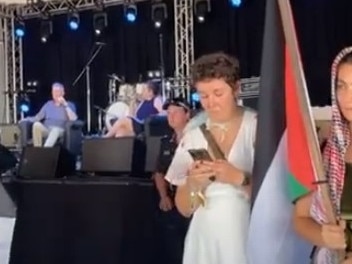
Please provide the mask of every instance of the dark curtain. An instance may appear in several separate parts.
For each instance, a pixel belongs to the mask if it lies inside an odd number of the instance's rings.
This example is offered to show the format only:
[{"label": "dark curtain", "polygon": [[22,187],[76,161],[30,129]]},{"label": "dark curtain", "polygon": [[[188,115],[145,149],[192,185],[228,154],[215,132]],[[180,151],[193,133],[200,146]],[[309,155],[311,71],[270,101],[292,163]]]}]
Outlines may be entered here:
[{"label": "dark curtain", "polygon": [[[94,44],[96,39],[93,33],[93,11],[80,12],[80,28],[76,31],[70,31],[67,25],[67,15],[53,16],[53,34],[46,44],[40,43],[40,19],[33,19],[26,21],[27,34],[23,42],[24,60],[24,81],[39,80],[40,85],[36,94],[32,95],[33,115],[50,96],[51,84],[55,81],[63,82],[66,87],[67,98],[73,101],[77,104],[79,116],[84,120],[86,116],[86,79],[84,74],[75,87],[71,85],[83,68],[93,52],[98,47]],[[108,74],[115,73],[126,78],[128,83],[136,83],[144,79],[148,70],[158,70],[160,65],[159,32],[154,29],[151,19],[151,3],[147,1],[138,4],[138,16],[136,22],[132,24],[125,22],[123,11],[123,5],[108,8],[106,11],[108,15],[108,27],[105,37],[98,40],[107,43],[90,66],[92,100],[92,105],[98,105],[104,108],[108,106]],[[166,76],[170,76],[174,71],[174,45],[173,22],[173,8],[170,1],[168,8],[168,20],[165,27],[161,32],[163,36],[163,46]],[[97,114],[92,110],[93,125]]]},{"label": "dark curtain", "polygon": [[342,48],[352,44],[352,24],[350,23],[352,6],[352,1],[348,0],[293,0],[291,2],[294,13],[296,25],[301,51],[302,58],[310,97],[312,105],[325,105],[330,104],[330,70],[333,59]]},{"label": "dark curtain", "polygon": [[239,58],[242,77],[258,76],[260,68],[262,40],[263,32],[265,0],[244,0],[242,6],[238,8],[231,7],[228,0],[211,0],[211,12],[204,23],[197,23],[195,17],[194,22],[194,39],[195,57],[208,53],[222,51],[235,56]]}]

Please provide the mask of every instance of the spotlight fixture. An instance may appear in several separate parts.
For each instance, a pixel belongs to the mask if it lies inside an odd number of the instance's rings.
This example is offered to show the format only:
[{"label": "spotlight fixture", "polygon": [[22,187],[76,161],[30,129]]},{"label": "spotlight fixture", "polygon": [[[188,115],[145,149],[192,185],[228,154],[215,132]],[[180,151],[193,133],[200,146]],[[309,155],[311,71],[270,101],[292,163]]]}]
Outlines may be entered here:
[{"label": "spotlight fixture", "polygon": [[29,112],[30,110],[30,101],[27,95],[23,94],[25,95],[21,95],[19,100],[18,103],[18,107],[20,111],[20,112],[25,114]]},{"label": "spotlight fixture", "polygon": [[47,19],[41,21],[40,32],[41,41],[42,43],[46,43],[48,40],[53,31],[53,25],[51,20]]},{"label": "spotlight fixture", "polygon": [[152,10],[151,8],[152,15],[151,13],[152,20],[154,24],[154,27],[158,29],[161,28],[164,22],[167,18],[168,16],[167,11],[167,7],[165,3],[155,3],[153,4],[152,5]]},{"label": "spotlight fixture", "polygon": [[242,0],[229,0],[231,6],[235,7],[239,7],[242,3]]},{"label": "spotlight fixture", "polygon": [[100,36],[103,32],[107,26],[108,23],[107,18],[107,14],[105,13],[96,13],[93,17],[93,23],[94,31],[96,36]]},{"label": "spotlight fixture", "polygon": [[79,28],[80,20],[79,14],[76,12],[71,12],[70,14],[69,12],[67,19],[67,23],[68,25],[71,30],[77,30]]},{"label": "spotlight fixture", "polygon": [[129,4],[124,6],[124,15],[127,21],[132,23],[133,21],[134,23],[137,17],[137,6],[134,4]]},{"label": "spotlight fixture", "polygon": [[39,86],[39,81],[37,80],[29,80],[31,81],[27,81],[26,86],[27,84],[27,89],[30,89],[35,88]]},{"label": "spotlight fixture", "polygon": [[199,23],[201,23],[205,22],[206,17],[211,10],[210,0],[195,0],[194,3],[194,11],[196,18]]},{"label": "spotlight fixture", "polygon": [[149,79],[157,79],[161,77],[161,71],[159,70],[149,70],[151,71],[147,71],[148,80]]},{"label": "spotlight fixture", "polygon": [[23,21],[16,21],[15,24],[15,33],[16,37],[20,38],[24,37],[25,33],[25,25]]}]

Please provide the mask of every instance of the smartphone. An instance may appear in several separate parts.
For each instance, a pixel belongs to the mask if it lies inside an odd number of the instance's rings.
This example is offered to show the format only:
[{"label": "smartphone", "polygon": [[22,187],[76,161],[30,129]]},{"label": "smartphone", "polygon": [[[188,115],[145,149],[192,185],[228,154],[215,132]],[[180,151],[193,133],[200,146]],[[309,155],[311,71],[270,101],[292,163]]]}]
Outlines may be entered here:
[{"label": "smartphone", "polygon": [[189,153],[195,161],[213,161],[213,160],[209,153],[206,149],[189,149],[188,151]]}]

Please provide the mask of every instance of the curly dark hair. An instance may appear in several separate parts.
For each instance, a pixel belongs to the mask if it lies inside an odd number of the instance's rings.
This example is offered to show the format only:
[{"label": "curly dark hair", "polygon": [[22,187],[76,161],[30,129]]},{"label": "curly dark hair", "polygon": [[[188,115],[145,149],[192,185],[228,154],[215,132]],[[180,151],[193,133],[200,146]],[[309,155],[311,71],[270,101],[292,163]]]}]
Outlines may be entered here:
[{"label": "curly dark hair", "polygon": [[240,71],[239,62],[237,58],[233,57],[221,52],[209,54],[202,56],[196,60],[192,67],[192,72],[191,76],[193,85],[200,81],[205,81],[209,79],[222,79],[234,89],[236,88],[236,84],[240,77]]}]

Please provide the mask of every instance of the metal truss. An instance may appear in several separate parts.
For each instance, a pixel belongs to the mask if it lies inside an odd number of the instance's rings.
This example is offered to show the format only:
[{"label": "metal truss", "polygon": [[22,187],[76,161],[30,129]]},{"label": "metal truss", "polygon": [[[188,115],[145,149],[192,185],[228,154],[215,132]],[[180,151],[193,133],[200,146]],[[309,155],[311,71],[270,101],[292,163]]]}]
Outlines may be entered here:
[{"label": "metal truss", "polygon": [[4,4],[0,4],[0,16],[1,20],[3,18],[10,17],[10,16],[12,12],[10,11],[9,10],[9,6]]},{"label": "metal truss", "polygon": [[190,100],[190,87],[189,83],[190,69],[192,64],[194,60],[194,48],[193,25],[193,0],[174,0],[175,28],[174,27],[175,41],[175,76],[178,80],[177,85],[183,87],[187,87],[186,96]]},{"label": "metal truss", "polygon": [[[123,4],[127,1],[123,0],[63,0],[39,1],[27,0],[27,4],[23,5],[10,5],[6,7],[3,14],[8,16],[15,11],[19,14],[24,18],[28,19],[45,15],[53,15],[66,14],[71,10],[82,11],[84,10],[99,9],[111,6]],[[135,3],[146,1],[147,0],[134,0]]]},{"label": "metal truss", "polygon": [[23,60],[22,51],[22,40],[15,37],[14,30],[14,26],[15,20],[13,16],[12,18],[8,18],[2,19],[3,23],[4,51],[5,49],[5,82],[6,88],[5,92],[6,96],[6,121],[9,123],[17,123],[19,116],[17,110],[18,97],[23,89],[23,67],[22,58]]}]

